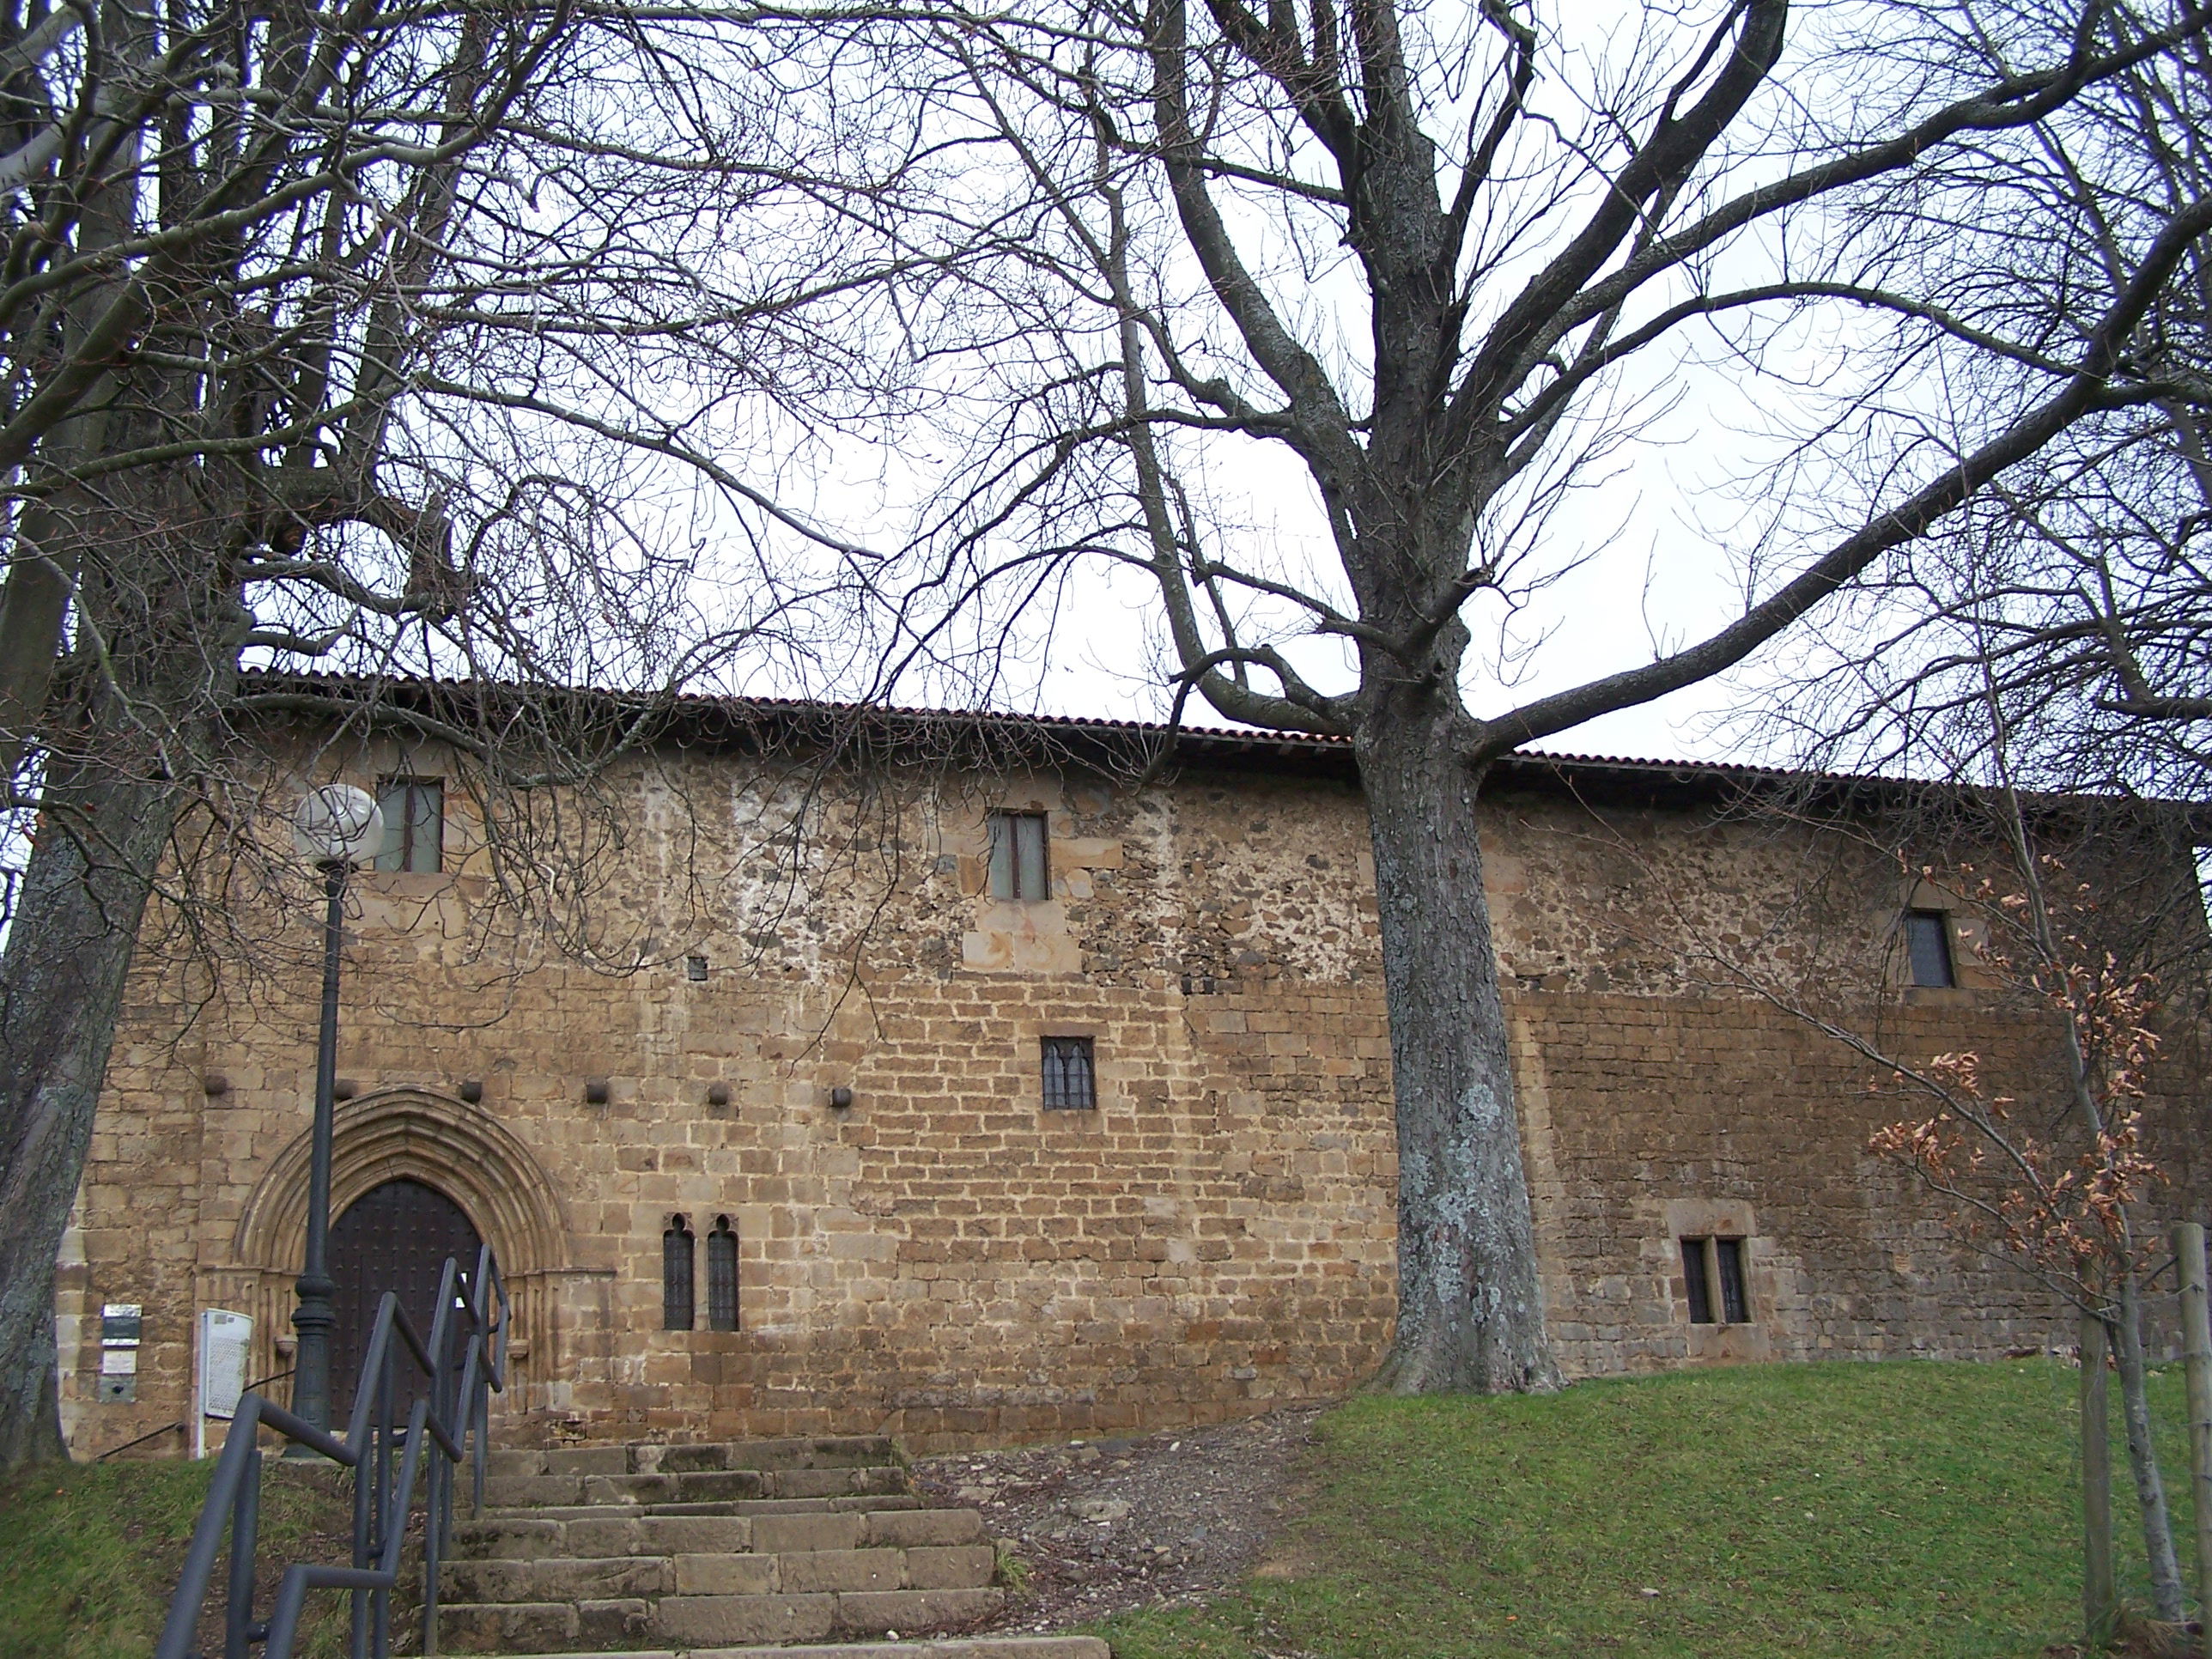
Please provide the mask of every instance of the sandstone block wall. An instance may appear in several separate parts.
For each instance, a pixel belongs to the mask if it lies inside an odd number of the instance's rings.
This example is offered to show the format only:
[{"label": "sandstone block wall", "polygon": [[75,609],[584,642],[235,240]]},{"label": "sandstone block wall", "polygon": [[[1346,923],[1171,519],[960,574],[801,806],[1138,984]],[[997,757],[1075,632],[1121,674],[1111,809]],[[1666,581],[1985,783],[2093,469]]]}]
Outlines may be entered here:
[{"label": "sandstone block wall", "polygon": [[[363,876],[348,957],[336,1206],[397,1175],[439,1184],[498,1249],[517,1297],[520,1360],[501,1431],[511,1440],[892,1431],[916,1447],[1208,1421],[1356,1388],[1386,1350],[1394,1304],[1395,1182],[1388,1034],[1360,799],[1346,779],[1199,769],[1137,793],[1082,774],[899,775],[797,792],[741,757],[693,752],[613,788],[629,838],[595,867],[588,928],[617,960],[585,967],[492,915],[493,859],[457,794],[447,876]],[[2051,1035],[2035,1013],[1973,986],[1931,1000],[1896,990],[1890,933],[1909,889],[1880,860],[1816,836],[1725,823],[1692,806],[1607,812],[1566,794],[1504,793],[1483,808],[1547,1291],[1564,1364],[1577,1375],[1747,1358],[1990,1356],[2062,1340],[2065,1321],[2050,1298],[1959,1245],[1937,1206],[1863,1152],[1868,1132],[1896,1110],[1867,1095],[1864,1063],[1717,971],[1723,957],[1800,987],[1853,963],[1899,1042],[1925,1054],[1971,1045],[2031,1071]],[[314,1042],[309,975],[202,966],[149,949],[137,975],[60,1278],[61,1340],[70,1432],[81,1455],[115,1445],[186,1412],[193,1310],[215,1304],[255,1315],[258,1375],[283,1370]],[[700,1239],[723,1217],[738,1237],[739,1329],[661,1329],[661,1232],[680,1212]],[[1747,1238],[1754,1318],[1729,1329],[1688,1324],[1677,1240],[1714,1231]],[[989,896],[987,814],[1000,807],[1049,814],[1054,896],[1022,904]],[[146,1305],[137,1402],[96,1401],[100,1303]],[[1042,1109],[1039,1039],[1091,1036],[1098,1060],[1096,1111]],[[2197,1127],[2178,1060],[2158,1126],[2184,1210],[2202,1196]],[[313,936],[306,910],[263,919],[270,935]],[[399,761],[374,751],[352,762],[364,778]]]}]

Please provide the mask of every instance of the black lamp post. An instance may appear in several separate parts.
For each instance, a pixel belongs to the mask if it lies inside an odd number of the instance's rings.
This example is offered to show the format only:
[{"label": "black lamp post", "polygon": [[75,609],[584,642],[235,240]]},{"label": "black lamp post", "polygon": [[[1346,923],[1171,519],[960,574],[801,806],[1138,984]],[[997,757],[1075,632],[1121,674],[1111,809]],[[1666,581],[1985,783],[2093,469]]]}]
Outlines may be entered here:
[{"label": "black lamp post", "polygon": [[295,815],[298,849],[325,872],[326,897],[324,972],[313,1122],[307,1239],[302,1270],[295,1282],[294,1413],[313,1425],[328,1431],[331,1419],[330,1340],[336,1322],[327,1263],[343,905],[347,878],[359,854],[380,838],[381,817],[374,798],[351,786],[331,785],[311,791]]}]

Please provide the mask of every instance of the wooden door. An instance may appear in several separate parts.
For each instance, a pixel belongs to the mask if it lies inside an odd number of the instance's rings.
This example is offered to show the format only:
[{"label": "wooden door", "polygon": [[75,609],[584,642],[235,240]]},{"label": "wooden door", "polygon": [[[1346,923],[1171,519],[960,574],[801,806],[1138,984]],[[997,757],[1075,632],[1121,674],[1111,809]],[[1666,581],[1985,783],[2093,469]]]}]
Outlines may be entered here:
[{"label": "wooden door", "polygon": [[[465,1271],[474,1271],[480,1237],[465,1212],[446,1194],[421,1182],[398,1178],[374,1188],[346,1209],[331,1227],[328,1256],[336,1288],[331,1380],[334,1428],[343,1434],[383,1291],[392,1291],[427,1344],[431,1332],[441,1274],[447,1257],[456,1258]],[[398,1374],[403,1386],[395,1396],[395,1413],[401,1417],[419,1390],[404,1383],[420,1374],[410,1359],[402,1359]]]}]

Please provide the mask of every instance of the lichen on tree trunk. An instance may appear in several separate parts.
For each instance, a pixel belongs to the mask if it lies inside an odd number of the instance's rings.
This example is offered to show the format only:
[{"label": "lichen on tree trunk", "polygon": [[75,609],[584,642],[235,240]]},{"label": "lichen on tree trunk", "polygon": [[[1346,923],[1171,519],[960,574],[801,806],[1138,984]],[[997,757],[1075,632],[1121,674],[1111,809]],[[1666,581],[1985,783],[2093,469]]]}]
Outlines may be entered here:
[{"label": "lichen on tree trunk", "polygon": [[1534,1237],[1475,810],[1481,774],[1458,759],[1456,748],[1418,720],[1387,719],[1367,723],[1356,739],[1369,811],[1393,1061],[1399,1162],[1399,1312],[1395,1340],[1376,1383],[1400,1393],[1542,1390],[1558,1387],[1535,1262]]}]

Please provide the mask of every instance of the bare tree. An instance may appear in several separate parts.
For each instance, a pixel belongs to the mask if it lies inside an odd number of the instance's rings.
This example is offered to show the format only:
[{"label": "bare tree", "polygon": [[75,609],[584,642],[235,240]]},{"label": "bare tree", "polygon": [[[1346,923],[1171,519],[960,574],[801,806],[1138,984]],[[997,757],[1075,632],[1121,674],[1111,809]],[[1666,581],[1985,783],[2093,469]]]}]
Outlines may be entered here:
[{"label": "bare tree", "polygon": [[[94,6],[17,15],[0,36],[16,147],[6,167],[9,264],[0,291],[0,453],[12,512],[0,633],[0,727],[29,845],[0,966],[0,1471],[59,1452],[51,1314],[53,1260],[78,1177],[134,942],[162,872],[256,860],[281,884],[254,809],[269,784],[264,743],[289,720],[399,731],[472,757],[489,799],[504,803],[509,884],[556,906],[562,878],[532,844],[531,786],[580,780],[651,741],[678,691],[768,667],[804,684],[813,641],[863,639],[869,556],[781,504],[780,460],[816,428],[901,406],[908,359],[858,349],[883,330],[885,275],[905,278],[904,338],[927,348],[933,278],[956,270],[957,252],[900,209],[905,183],[942,187],[922,131],[848,112],[811,28],[742,14],[647,22],[623,9],[453,0],[403,10]],[[382,689],[442,674],[501,682],[502,695],[445,704]],[[541,693],[582,679],[623,691],[588,706]],[[288,664],[342,670],[336,680],[245,674]],[[743,244],[747,222],[777,227],[775,248]]]},{"label": "bare tree", "polygon": [[[1860,765],[1923,767],[1984,757],[1991,737],[1986,699],[1999,699],[2014,771],[2055,787],[2120,788],[2203,799],[2212,730],[2212,574],[2203,547],[2212,514],[2212,264],[2202,242],[2188,250],[2129,346],[2141,374],[2161,384],[2155,398],[2092,413],[1926,540],[1897,556],[1806,653],[1787,747],[1794,755]],[[1984,395],[2020,395],[2084,311],[2110,304],[2136,277],[2136,251],[2212,183],[2212,47],[2202,34],[2106,79],[1996,159],[1971,153],[1937,161],[1935,188],[1918,197],[1893,191],[1869,206],[1901,240],[1919,285],[1954,314],[1999,328],[2023,349],[1963,364]],[[2070,9],[2044,0],[1969,0],[1930,21],[1931,48],[1997,76],[2013,72],[2033,42],[2066,23]],[[1929,210],[1971,188],[1995,210],[1967,216]]]},{"label": "bare tree", "polygon": [[[1462,10],[1356,0],[1273,5],[1073,3],[918,21],[969,79],[968,109],[1042,210],[1001,286],[1019,344],[985,367],[1015,410],[981,429],[1011,483],[965,495],[942,529],[955,554],[909,608],[919,653],[992,648],[995,629],[957,635],[957,603],[1035,593],[1059,560],[1097,556],[1152,584],[1178,717],[1194,696],[1237,722],[1348,736],[1369,800],[1393,1044],[1400,1152],[1400,1322],[1383,1380],[1398,1390],[1544,1389],[1556,1382],[1534,1268],[1532,1230],[1474,803],[1498,756],[1739,665],[2094,412],[2153,406],[2174,392],[2143,340],[2212,222],[2212,198],[2185,191],[2118,234],[2114,282],[2029,342],[1884,279],[1913,270],[1881,208],[1968,154],[1999,171],[2091,89],[2190,47],[2203,21],[2193,6],[2058,6],[2002,66],[1921,57],[1928,7],[1866,8],[1863,33],[1793,47],[1791,10],[1778,0],[1620,9],[1600,49],[1585,11],[1492,0]],[[1690,642],[1549,695],[1515,700],[1515,618],[1572,560],[1543,526],[1582,469],[1634,434],[1638,380],[1679,378],[1695,330],[1715,329],[1736,368],[1755,374],[1762,341],[1822,318],[1854,337],[1904,342],[1830,425],[1826,455],[1860,460],[1808,478],[1831,522],[1780,514],[1749,560],[1742,607]],[[1256,446],[1294,457],[1314,495],[1321,554],[1208,516],[1208,469]],[[1929,368],[1995,355],[2023,369],[2017,381],[1936,422],[1915,399]]]}]

